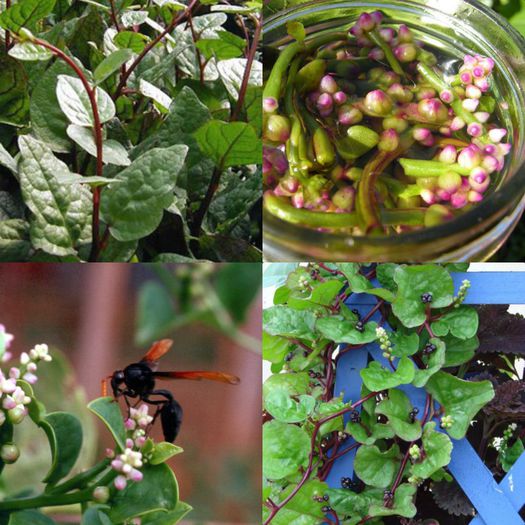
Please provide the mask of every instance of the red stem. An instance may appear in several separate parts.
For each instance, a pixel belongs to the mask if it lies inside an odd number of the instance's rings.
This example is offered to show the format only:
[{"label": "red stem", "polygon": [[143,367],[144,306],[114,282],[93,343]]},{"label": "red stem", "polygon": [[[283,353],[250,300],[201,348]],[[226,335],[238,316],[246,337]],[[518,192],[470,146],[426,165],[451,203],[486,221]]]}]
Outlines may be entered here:
[{"label": "red stem", "polygon": [[198,4],[198,0],[192,0],[186,9],[173,19],[163,32],[160,33],[157,37],[147,44],[143,50],[122,76],[114,94],[112,99],[116,100],[120,95],[125,86],[130,75],[136,68],[153,47],[154,47],[182,21]]},{"label": "red stem", "polygon": [[[6,53],[8,52],[11,46],[11,36],[9,31],[7,30],[6,29],[5,36],[5,41],[6,49]],[[11,6],[11,0],[6,0],[6,10],[10,8]]]},{"label": "red stem", "polygon": [[316,442],[317,436],[322,425],[349,412],[350,412],[368,400],[376,396],[379,392],[372,392],[350,406],[326,417],[318,421],[315,425],[311,440],[311,450],[308,465],[303,475],[301,480],[293,490],[280,504],[273,507],[270,516],[264,521],[263,525],[268,525],[279,511],[296,495],[311,475],[313,468],[314,454],[316,446]]},{"label": "red stem", "polygon": [[119,33],[122,29],[118,21],[118,18],[114,0],[109,0],[111,11],[111,18],[114,25]]},{"label": "red stem", "polygon": [[206,63],[203,63],[202,58],[200,51],[196,46],[198,38],[194,28],[191,12],[188,12],[188,23],[192,35],[192,39],[195,45],[196,55],[199,67],[199,77],[201,85],[204,83],[204,72]]},{"label": "red stem", "polygon": [[254,18],[255,26],[255,30],[253,39],[247,59],[245,71],[239,92],[239,95],[237,103],[231,115],[230,121],[236,121],[238,118],[242,109],[248,86],[251,71],[253,63],[258,46],[262,28],[259,18]]},{"label": "red stem", "polygon": [[362,320],[361,322],[364,324],[369,321],[376,311],[379,310],[384,303],[384,300],[380,299],[382,300],[378,300],[377,304],[374,306]]},{"label": "red stem", "polygon": [[[68,64],[75,72],[81,81],[88,95],[93,115],[93,130],[96,147],[96,176],[103,176],[103,141],[102,126],[99,115],[95,89],[89,83],[81,68],[68,56],[61,50],[45,41],[35,38],[32,42],[49,50],[58,57]],[[99,246],[99,217],[100,199],[101,187],[96,187],[92,189],[93,197],[92,237],[91,253],[89,258],[91,262],[95,262],[98,256]]]}]

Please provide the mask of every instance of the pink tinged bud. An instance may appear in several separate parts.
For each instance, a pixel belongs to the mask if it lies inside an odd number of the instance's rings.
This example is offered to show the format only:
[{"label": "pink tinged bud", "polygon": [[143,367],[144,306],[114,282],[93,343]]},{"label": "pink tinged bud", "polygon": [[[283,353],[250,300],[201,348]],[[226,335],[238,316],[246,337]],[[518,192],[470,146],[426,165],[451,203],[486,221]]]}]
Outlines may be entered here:
[{"label": "pink tinged bud", "polygon": [[401,43],[409,43],[413,41],[413,37],[412,33],[408,27],[406,25],[402,24],[399,28],[398,33],[398,41]]},{"label": "pink tinged bud", "polygon": [[483,68],[486,73],[487,74],[491,74],[495,66],[495,62],[492,58],[488,57],[483,57],[480,61],[479,65]]},{"label": "pink tinged bud", "polygon": [[467,131],[468,135],[475,138],[480,137],[483,133],[483,128],[481,124],[475,123],[473,123],[468,125]]},{"label": "pink tinged bud", "polygon": [[342,91],[338,91],[333,95],[333,99],[334,101],[337,105],[341,105],[345,103],[347,100],[347,95]]},{"label": "pink tinged bud", "polygon": [[507,135],[507,130],[506,130],[502,128],[500,129],[493,129],[488,132],[489,137],[491,141],[495,144],[496,144],[500,143],[503,138]]},{"label": "pink tinged bud", "polygon": [[429,207],[425,214],[425,226],[428,227],[438,226],[447,222],[454,218],[452,212],[446,207],[442,205],[437,204]]},{"label": "pink tinged bud", "polygon": [[33,362],[30,362],[27,366],[27,371],[33,373],[37,371],[37,364]]},{"label": "pink tinged bud", "polygon": [[488,79],[486,78],[478,78],[474,80],[474,84],[484,93],[488,92],[490,88],[490,83]]},{"label": "pink tinged bud", "polygon": [[418,107],[419,112],[422,116],[424,118],[431,122],[444,122],[448,117],[448,110],[439,99],[427,99],[419,102]]},{"label": "pink tinged bud", "polygon": [[133,447],[133,440],[129,438],[126,441],[126,448],[128,448],[132,449]]},{"label": "pink tinged bud", "polygon": [[371,48],[375,45],[374,44],[368,37],[364,36],[361,36],[357,38],[357,44],[359,47],[366,48]]},{"label": "pink tinged bud", "polygon": [[340,210],[345,212],[349,212],[353,211],[354,207],[355,197],[355,189],[352,187],[346,187],[337,191],[334,195],[332,199],[333,204]]},{"label": "pink tinged bud", "polygon": [[110,496],[110,492],[108,487],[104,486],[97,486],[93,491],[93,498],[96,502],[101,503],[105,503],[109,500]]},{"label": "pink tinged bud", "polygon": [[450,128],[452,132],[458,131],[462,129],[466,126],[466,122],[462,119],[459,117],[455,117],[452,122]]},{"label": "pink tinged bud", "polygon": [[473,81],[473,77],[471,73],[466,71],[462,73],[461,72],[460,78],[461,82],[465,85],[468,85],[472,83]]},{"label": "pink tinged bud", "polygon": [[468,180],[471,188],[473,190],[480,193],[484,193],[489,188],[491,180],[487,173],[483,169],[479,168],[472,172]]},{"label": "pink tinged bud", "polygon": [[456,147],[452,145],[447,145],[441,152],[439,156],[439,161],[446,164],[452,164],[456,163],[457,157],[458,155]]},{"label": "pink tinged bud", "polygon": [[382,116],[386,115],[391,112],[393,107],[393,103],[390,97],[386,93],[381,90],[376,90],[368,93],[365,98],[364,103],[366,108],[370,111],[377,114]]},{"label": "pink tinged bud", "polygon": [[507,144],[498,144],[498,147],[497,145],[499,155],[503,156],[507,156],[510,152],[512,148],[512,145],[509,143],[505,143]]},{"label": "pink tinged bud", "polygon": [[354,37],[359,37],[363,35],[363,31],[361,27],[356,23],[353,27],[351,27],[349,31],[351,35],[356,36]]},{"label": "pink tinged bud", "polygon": [[465,99],[462,103],[463,108],[467,111],[473,113],[476,111],[480,103],[478,99],[473,99],[467,98],[469,99]]},{"label": "pink tinged bud", "polygon": [[321,112],[330,114],[332,112],[333,108],[333,99],[331,95],[327,93],[322,93],[319,98],[317,102],[317,107],[320,113]]},{"label": "pink tinged bud", "polygon": [[445,137],[450,137],[452,136],[452,132],[450,128],[451,127],[443,126],[445,127],[441,127],[439,131]]},{"label": "pink tinged bud", "polygon": [[382,28],[379,32],[381,36],[387,43],[390,43],[394,40],[395,36],[395,31],[391,28]]},{"label": "pink tinged bud", "polygon": [[23,375],[23,379],[29,383],[31,384],[35,384],[37,382],[38,378],[37,376],[33,374],[28,372]]},{"label": "pink tinged bud", "polygon": [[499,166],[499,161],[494,157],[490,155],[488,155],[483,159],[482,166],[489,174],[493,173],[498,170]]},{"label": "pink tinged bud", "polygon": [[466,89],[466,96],[471,99],[480,99],[482,95],[481,91],[477,86],[473,85],[468,85]]},{"label": "pink tinged bud", "polygon": [[436,141],[435,137],[431,135],[430,137],[429,137],[425,140],[421,142],[422,145],[426,147],[432,147],[434,146]]},{"label": "pink tinged bud", "polygon": [[300,209],[304,208],[305,203],[304,198],[302,192],[297,192],[299,193],[294,194],[291,199],[292,204],[295,208]]},{"label": "pink tinged bud", "polygon": [[309,94],[307,98],[312,104],[316,104],[321,94],[319,91],[314,91]]},{"label": "pink tinged bud", "polygon": [[129,430],[133,430],[135,428],[136,424],[134,420],[127,418],[124,423],[125,428]]},{"label": "pink tinged bud", "polygon": [[422,189],[420,193],[420,195],[423,201],[427,204],[431,205],[436,203],[437,199],[436,194],[432,191],[428,189]]},{"label": "pink tinged bud", "polygon": [[474,115],[479,122],[482,123],[487,123],[490,118],[490,113],[486,112],[476,112]]},{"label": "pink tinged bud", "polygon": [[436,94],[436,90],[432,88],[421,88],[417,94],[417,96],[418,100],[422,100],[435,98]]},{"label": "pink tinged bud", "polygon": [[358,123],[363,120],[363,115],[361,111],[354,107],[345,105],[340,108],[338,112],[338,118],[339,122],[343,125],[353,125]]},{"label": "pink tinged bud", "polygon": [[287,141],[290,135],[290,124],[289,120],[285,117],[280,115],[273,114],[269,116],[266,125],[265,134],[265,138],[273,142],[278,142],[283,143]]},{"label": "pink tinged bud", "polygon": [[416,141],[421,142],[428,140],[428,138],[432,136],[432,134],[430,130],[426,128],[415,128],[413,132],[413,137]]},{"label": "pink tinged bud", "polygon": [[493,144],[489,144],[484,147],[483,152],[487,155],[495,155],[497,152],[497,146]]},{"label": "pink tinged bud", "polygon": [[12,358],[12,353],[7,351],[4,353],[1,358],[1,362],[5,362],[3,363],[10,361]]},{"label": "pink tinged bud", "polygon": [[337,92],[339,88],[337,84],[337,83],[333,77],[329,75],[324,75],[326,76],[323,76],[320,82],[319,88],[321,92],[326,93],[333,94]]},{"label": "pink tinged bud", "polygon": [[14,409],[17,405],[16,401],[10,396],[5,396],[2,403],[3,408],[7,410]]},{"label": "pink tinged bud", "polygon": [[20,370],[16,367],[12,367],[9,372],[9,377],[13,379],[19,379],[20,377]]},{"label": "pink tinged bud", "polygon": [[444,102],[448,104],[449,104],[454,101],[454,96],[451,90],[443,90],[440,94],[440,99]]},{"label": "pink tinged bud", "polygon": [[482,201],[483,199],[483,194],[473,190],[468,192],[467,197],[469,202],[472,203],[478,203]]},{"label": "pink tinged bud", "polygon": [[462,150],[458,157],[458,162],[460,166],[466,169],[473,169],[477,167],[481,164],[482,159],[478,149],[471,146]]},{"label": "pink tinged bud", "polygon": [[508,102],[504,102],[500,103],[500,106],[502,110],[508,110],[510,106],[509,106]]},{"label": "pink tinged bud", "polygon": [[399,83],[393,83],[388,89],[388,94],[393,98],[398,101],[405,103],[412,101],[414,96],[412,92],[407,88]]},{"label": "pink tinged bud", "polygon": [[468,202],[468,200],[466,194],[457,192],[459,193],[452,194],[450,202],[452,206],[456,209],[460,209],[466,206]]},{"label": "pink tinged bud", "polygon": [[273,170],[273,166],[270,161],[265,158],[263,158],[263,165],[262,169],[263,171],[263,175],[270,175]]},{"label": "pink tinged bud", "polygon": [[376,22],[371,14],[367,13],[362,13],[359,18],[357,23],[360,28],[365,32],[367,32],[371,31],[375,28],[376,24]]},{"label": "pink tinged bud", "polygon": [[142,481],[143,477],[143,473],[136,469],[133,469],[130,474],[130,479],[133,481],[138,482]]},{"label": "pink tinged bud", "polygon": [[120,459],[116,459],[111,462],[111,464],[112,468],[117,471],[121,471],[124,464],[123,463]]},{"label": "pink tinged bud", "polygon": [[485,72],[483,68],[478,66],[479,67],[475,67],[472,71],[474,77],[477,78],[481,78],[485,77]]},{"label": "pink tinged bud", "polygon": [[444,190],[450,194],[456,193],[460,188],[462,184],[462,177],[458,174],[452,171],[443,174],[439,176],[438,180],[438,184],[441,189]]},{"label": "pink tinged bud", "polygon": [[20,455],[20,451],[18,447],[13,443],[6,443],[1,447],[0,452],[0,456],[3,462],[7,464],[11,464],[15,463],[18,459]]},{"label": "pink tinged bud", "polygon": [[376,25],[380,25],[382,22],[384,18],[384,16],[382,12],[377,10],[373,12],[370,15],[375,23]]},{"label": "pink tinged bud", "polygon": [[11,423],[15,424],[19,424],[23,420],[27,413],[27,410],[21,405],[17,405],[17,406],[9,410],[8,411],[8,418]]},{"label": "pink tinged bud", "polygon": [[278,108],[278,103],[276,99],[272,97],[266,97],[263,102],[263,111],[266,113],[271,113],[275,112]]},{"label": "pink tinged bud", "polygon": [[406,43],[398,46],[394,49],[394,54],[399,61],[403,63],[413,62],[417,57],[417,49],[415,45],[411,43]]},{"label": "pink tinged bud", "polygon": [[114,481],[114,485],[116,489],[120,491],[125,489],[127,484],[127,481],[125,477],[123,476],[117,476]]},{"label": "pink tinged bud", "polygon": [[368,57],[371,60],[380,61],[384,59],[385,55],[382,49],[378,47],[374,48],[369,52]]},{"label": "pink tinged bud", "polygon": [[115,451],[113,449],[107,448],[106,447],[105,454],[108,459],[111,459],[115,457]]},{"label": "pink tinged bud", "polygon": [[440,202],[449,202],[451,198],[451,193],[448,192],[442,189],[438,189],[440,190],[437,190],[436,194]]},{"label": "pink tinged bud", "polygon": [[381,134],[380,141],[378,146],[381,151],[392,152],[396,150],[399,146],[400,139],[399,138],[399,134],[393,129],[388,129]]},{"label": "pink tinged bud", "polygon": [[145,436],[141,436],[135,439],[135,446],[138,448],[142,448],[144,445],[147,439]]}]

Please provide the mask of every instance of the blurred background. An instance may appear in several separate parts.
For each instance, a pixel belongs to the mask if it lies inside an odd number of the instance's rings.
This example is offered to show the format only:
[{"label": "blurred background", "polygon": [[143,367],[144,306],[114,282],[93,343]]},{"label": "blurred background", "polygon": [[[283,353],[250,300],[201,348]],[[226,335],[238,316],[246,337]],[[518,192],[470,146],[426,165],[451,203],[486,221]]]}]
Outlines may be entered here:
[{"label": "blurred background", "polygon": [[[101,379],[139,359],[154,340],[166,337],[174,339],[174,347],[161,361],[159,370],[218,370],[235,374],[241,378],[241,385],[234,386],[211,382],[179,381],[164,384],[184,407],[184,421],[176,444],[184,448],[184,453],[174,457],[170,463],[179,481],[181,499],[194,507],[184,523],[256,523],[260,521],[260,411],[261,265],[248,263],[172,265],[90,264],[0,264],[0,321],[15,338],[12,348],[15,357],[39,343],[47,343],[56,358],[52,363],[42,364],[35,390],[50,411],[71,410],[81,419],[84,431],[84,449],[75,471],[90,465],[112,442],[108,434],[85,408],[86,402],[101,395]],[[5,468],[1,492],[10,495],[42,480],[50,465],[50,454],[44,433],[36,440],[34,427],[28,419],[16,428],[23,455],[15,466]],[[155,439],[162,440],[160,428],[155,428]]]}]

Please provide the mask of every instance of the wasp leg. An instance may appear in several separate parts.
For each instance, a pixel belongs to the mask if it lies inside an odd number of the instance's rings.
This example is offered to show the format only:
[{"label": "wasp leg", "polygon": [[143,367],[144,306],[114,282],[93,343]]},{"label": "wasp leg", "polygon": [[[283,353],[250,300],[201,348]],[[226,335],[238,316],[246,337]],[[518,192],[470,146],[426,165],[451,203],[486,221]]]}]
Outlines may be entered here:
[{"label": "wasp leg", "polygon": [[[156,390],[151,392],[143,398],[145,402],[158,406],[152,424],[160,414],[162,427],[165,441],[173,442],[178,435],[182,421],[183,411],[179,403],[175,400],[170,392],[166,390]],[[167,399],[157,400],[153,400],[149,398],[153,395],[164,396]]]}]

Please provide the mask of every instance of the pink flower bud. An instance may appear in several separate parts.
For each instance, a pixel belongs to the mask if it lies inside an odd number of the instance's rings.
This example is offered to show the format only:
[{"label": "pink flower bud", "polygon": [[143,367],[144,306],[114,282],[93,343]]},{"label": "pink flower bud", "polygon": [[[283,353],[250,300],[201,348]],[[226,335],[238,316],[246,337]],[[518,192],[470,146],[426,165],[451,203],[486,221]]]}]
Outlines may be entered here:
[{"label": "pink flower bud", "polygon": [[275,114],[271,114],[268,118],[264,135],[266,139],[270,141],[275,142],[283,143],[287,141],[290,135],[291,130],[289,121],[287,117]]},{"label": "pink flower bud", "polygon": [[430,205],[434,204],[438,201],[437,200],[436,194],[432,191],[428,189],[422,189],[420,193],[422,200],[426,203]]},{"label": "pink flower bud", "polygon": [[490,88],[490,84],[488,79],[486,78],[477,78],[474,80],[474,84],[484,93],[486,93]]},{"label": "pink flower bud", "polygon": [[473,190],[471,191],[469,191],[467,195],[468,201],[472,203],[478,203],[482,201],[483,199],[483,197],[482,193],[477,192]]},{"label": "pink flower bud", "polygon": [[480,103],[478,99],[472,99],[468,98],[468,99],[463,100],[462,105],[465,110],[469,112],[474,113],[477,109]]},{"label": "pink flower bud", "polygon": [[399,83],[393,83],[388,89],[387,93],[396,101],[404,103],[408,103],[412,101],[414,96],[412,92],[406,87]]},{"label": "pink flower bud", "polygon": [[398,133],[393,129],[389,129],[384,131],[381,135],[380,141],[378,147],[381,151],[392,152],[396,150],[399,146],[400,139]]},{"label": "pink flower bud", "polygon": [[495,66],[495,61],[491,58],[487,57],[483,57],[479,62],[479,64],[484,70],[487,75],[489,75],[493,70]]},{"label": "pink flower bud", "polygon": [[473,169],[477,167],[481,164],[482,158],[478,148],[474,146],[470,146],[462,150],[458,157],[458,162],[460,166],[466,169]]},{"label": "pink flower bud", "polygon": [[271,113],[275,112],[278,108],[278,103],[276,99],[272,97],[266,97],[263,102],[263,111],[266,113]]},{"label": "pink flower bud", "polygon": [[9,396],[4,397],[3,402],[2,400],[2,405],[5,410],[8,410],[13,409],[17,406],[17,402],[12,397],[8,395]]},{"label": "pink flower bud", "polygon": [[27,414],[27,409],[22,405],[18,405],[13,408],[9,410],[8,411],[8,418],[11,423],[15,424],[19,424],[24,418]]},{"label": "pink flower bud", "polygon": [[348,186],[338,190],[334,195],[332,199],[333,204],[340,210],[347,212],[352,212],[354,208],[355,196],[355,190],[352,186]]},{"label": "pink flower bud", "polygon": [[19,379],[20,377],[20,369],[16,367],[11,367],[10,371],[9,372],[9,377],[12,379]]},{"label": "pink flower bud", "polygon": [[305,204],[304,197],[302,193],[303,192],[297,192],[291,197],[291,201],[293,206],[298,209],[302,209],[303,208]]},{"label": "pink flower bud", "polygon": [[412,33],[408,27],[404,24],[403,24],[399,26],[398,35],[398,41],[401,43],[410,43],[413,41],[413,37]]},{"label": "pink flower bud", "polygon": [[447,192],[447,191],[442,189],[438,189],[436,193],[437,197],[438,197],[439,201],[444,202],[449,202],[451,198],[451,193]]},{"label": "pink flower bud", "polygon": [[446,206],[435,204],[428,208],[425,214],[425,225],[428,229],[428,227],[438,226],[447,222],[453,219],[454,217],[452,213]]},{"label": "pink flower bud", "polygon": [[135,446],[138,448],[142,448],[144,445],[147,439],[145,436],[140,436],[135,439]]},{"label": "pink flower bud", "polygon": [[458,154],[456,146],[450,145],[446,145],[441,152],[439,156],[439,161],[446,164],[452,164],[456,163]]},{"label": "pink flower bud", "polygon": [[107,503],[110,497],[110,492],[108,487],[104,486],[97,486],[93,491],[93,498],[96,502],[101,503]]},{"label": "pink flower bud", "polygon": [[469,55],[466,55],[464,58],[464,63],[465,67],[471,68],[476,66],[478,64],[478,60],[473,56]]},{"label": "pink flower bud", "polygon": [[498,149],[496,145],[492,144],[489,144],[484,147],[483,151],[486,155],[490,155],[492,156],[496,154]]},{"label": "pink flower bud", "polygon": [[473,77],[471,73],[467,71],[464,72],[460,74],[460,78],[461,82],[465,85],[471,84],[473,81]]},{"label": "pink flower bud", "polygon": [[124,464],[123,463],[120,459],[114,459],[111,463],[112,468],[117,471],[121,471],[122,468]]},{"label": "pink flower bud", "polygon": [[452,91],[447,89],[440,92],[440,99],[444,102],[448,104],[452,103],[455,99],[454,95]]},{"label": "pink flower bud", "polygon": [[378,61],[384,60],[385,56],[384,51],[380,48],[376,47],[371,50],[368,55],[368,59]]},{"label": "pink flower bud", "polygon": [[317,102],[317,107],[322,116],[327,116],[332,113],[334,103],[331,95],[327,93],[322,93],[319,98]]},{"label": "pink flower bud", "polygon": [[368,93],[365,98],[364,102],[365,106],[369,111],[379,115],[384,116],[391,112],[393,107],[393,103],[391,98],[387,94],[381,90],[376,90]]},{"label": "pink flower bud", "polygon": [[381,37],[388,43],[392,43],[395,37],[395,33],[394,29],[390,28],[381,28],[379,32]]},{"label": "pink flower bud", "polygon": [[319,91],[316,91],[309,93],[307,97],[308,101],[312,104],[316,104],[321,94]]},{"label": "pink flower bud", "polygon": [[456,209],[460,209],[466,206],[468,202],[468,200],[466,194],[457,192],[451,196],[450,204]]},{"label": "pink flower bud", "polygon": [[473,137],[475,138],[480,137],[483,133],[483,128],[481,124],[477,123],[472,123],[468,125],[467,131],[468,135]]},{"label": "pink flower bud", "polygon": [[493,173],[498,170],[499,165],[499,161],[494,157],[490,155],[488,155],[483,159],[482,166],[489,174]]},{"label": "pink flower bud", "polygon": [[29,372],[28,372],[23,375],[23,379],[27,382],[31,384],[35,384],[37,382],[38,378],[37,376]]},{"label": "pink flower bud", "polygon": [[449,126],[444,126],[439,129],[439,130],[441,134],[445,137],[452,137],[452,132]]},{"label": "pink flower bud", "polygon": [[373,12],[370,15],[375,23],[376,25],[380,25],[382,23],[384,16],[382,12],[377,10]]},{"label": "pink flower bud", "polygon": [[417,99],[421,101],[422,100],[435,98],[436,94],[436,90],[433,89],[433,88],[427,87],[419,90],[417,94]]},{"label": "pink flower bud", "polygon": [[419,102],[418,107],[419,112],[422,117],[433,123],[443,122],[447,120],[448,116],[448,110],[439,99],[427,99]]},{"label": "pink flower bud", "polygon": [[485,77],[485,72],[483,68],[478,66],[472,70],[472,72],[474,77],[477,78],[481,78]]},{"label": "pink flower bud", "polygon": [[333,95],[333,99],[334,101],[337,105],[341,105],[345,103],[347,100],[347,95],[342,91],[338,91]]},{"label": "pink flower bud", "polygon": [[123,476],[117,476],[114,481],[114,485],[116,489],[120,491],[125,489],[127,484],[127,481],[125,477]]},{"label": "pink flower bud", "polygon": [[362,31],[367,32],[371,31],[375,28],[376,24],[376,22],[371,14],[367,13],[362,13],[359,18],[357,24],[362,30]]},{"label": "pink flower bud", "polygon": [[374,43],[366,36],[361,36],[357,38],[357,43],[358,47],[365,48],[370,48],[374,47]]},{"label": "pink flower bud", "polygon": [[0,456],[3,462],[7,464],[11,464],[15,463],[18,459],[20,455],[20,451],[18,447],[13,443],[6,443],[1,447],[0,452]]},{"label": "pink flower bud", "polygon": [[512,145],[509,143],[505,144],[498,144],[498,147],[497,145],[499,155],[503,156],[507,156],[510,152],[512,148]]},{"label": "pink flower bud", "polygon": [[482,123],[487,123],[490,118],[490,113],[486,112],[476,112],[474,115],[479,122]]},{"label": "pink flower bud", "polygon": [[105,453],[106,457],[109,459],[111,459],[115,457],[115,452],[114,450],[110,448],[106,448]]},{"label": "pink flower bud", "polygon": [[413,137],[416,141],[421,142],[426,141],[430,136],[431,138],[432,134],[430,130],[426,128],[415,128],[413,131]]},{"label": "pink flower bud", "polygon": [[500,143],[503,138],[507,135],[507,130],[506,130],[502,128],[500,129],[493,129],[488,132],[489,137],[491,141],[495,144],[496,144]]},{"label": "pink flower bud", "polygon": [[405,43],[398,46],[394,48],[394,54],[399,61],[403,63],[408,63],[414,61],[417,57],[417,49],[415,45],[411,43]]},{"label": "pink flower bud", "polygon": [[133,481],[138,482],[142,481],[143,477],[143,476],[142,472],[136,469],[132,469],[132,470],[130,474],[130,479]]},{"label": "pink flower bud", "polygon": [[460,175],[452,171],[439,175],[438,181],[439,187],[444,190],[450,194],[456,193],[460,188],[462,183],[462,179]]},{"label": "pink flower bud", "polygon": [[471,99],[480,99],[482,95],[482,93],[480,89],[476,86],[471,84],[467,86],[466,91],[466,96]]},{"label": "pink flower bud", "polygon": [[322,93],[334,94],[339,90],[337,83],[333,77],[329,75],[324,75],[326,76],[323,76],[320,82],[319,88]]},{"label": "pink flower bud", "polygon": [[338,121],[343,125],[355,125],[363,120],[363,116],[362,112],[358,109],[348,105],[344,105],[339,108],[338,113]]},{"label": "pink flower bud", "polygon": [[466,122],[462,119],[459,117],[455,117],[452,121],[450,128],[452,132],[458,131],[462,129],[466,126]]},{"label": "pink flower bud", "polygon": [[481,168],[476,168],[478,169],[473,170],[468,180],[470,185],[471,189],[479,193],[483,193],[489,188],[491,180],[486,171]]}]

